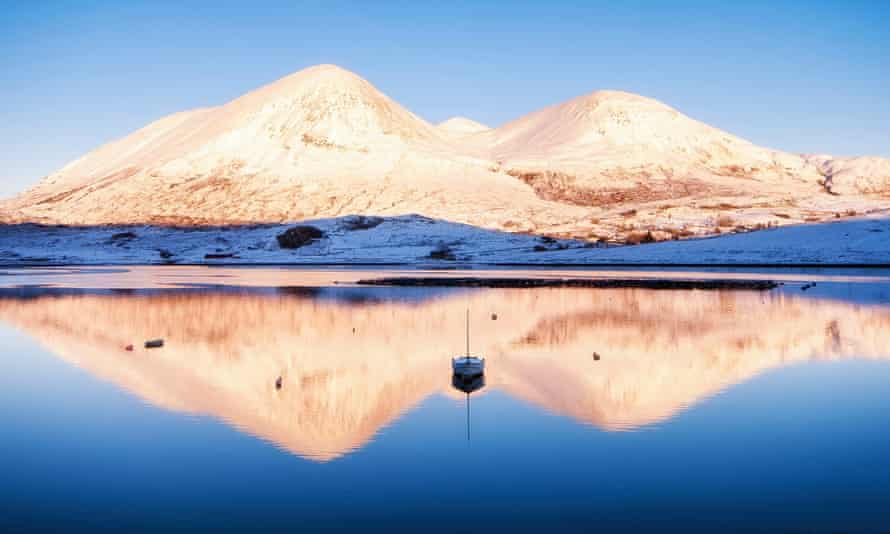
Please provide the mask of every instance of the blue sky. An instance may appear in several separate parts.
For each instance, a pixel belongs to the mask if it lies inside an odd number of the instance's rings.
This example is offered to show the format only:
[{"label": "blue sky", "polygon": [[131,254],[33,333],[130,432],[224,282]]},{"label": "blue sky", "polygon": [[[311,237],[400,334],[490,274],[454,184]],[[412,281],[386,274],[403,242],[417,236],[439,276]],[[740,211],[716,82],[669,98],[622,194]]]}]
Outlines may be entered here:
[{"label": "blue sky", "polygon": [[183,1],[124,2],[0,0],[0,137],[3,159],[0,169],[0,196],[11,195],[102,143],[124,135],[164,115],[186,109],[221,104],[256,87],[313,64],[335,63],[358,73],[412,111],[434,123],[458,114],[495,126],[532,111],[598,89],[621,89],[656,98],[695,118],[765,146],[791,151],[890,156],[890,1],[682,2],[629,1],[465,2],[359,2]]}]

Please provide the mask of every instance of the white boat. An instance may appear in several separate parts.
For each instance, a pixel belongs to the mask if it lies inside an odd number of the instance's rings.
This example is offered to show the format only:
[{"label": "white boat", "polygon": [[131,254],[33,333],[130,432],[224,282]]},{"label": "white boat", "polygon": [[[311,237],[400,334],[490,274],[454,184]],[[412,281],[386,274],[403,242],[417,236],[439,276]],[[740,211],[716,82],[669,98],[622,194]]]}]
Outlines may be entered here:
[{"label": "white boat", "polygon": [[469,345],[469,310],[467,310],[466,329],[466,355],[452,358],[452,369],[455,376],[463,378],[473,378],[484,374],[485,359],[470,354]]},{"label": "white boat", "polygon": [[452,358],[452,386],[456,389],[466,394],[466,410],[467,440],[470,441],[470,394],[479,390],[485,387],[485,378],[484,374],[485,364],[485,359],[470,354],[469,345],[469,310],[467,310],[466,337],[466,353],[465,355]]},{"label": "white boat", "polygon": [[485,359],[469,355],[452,359],[453,374],[463,377],[472,378],[484,374]]}]

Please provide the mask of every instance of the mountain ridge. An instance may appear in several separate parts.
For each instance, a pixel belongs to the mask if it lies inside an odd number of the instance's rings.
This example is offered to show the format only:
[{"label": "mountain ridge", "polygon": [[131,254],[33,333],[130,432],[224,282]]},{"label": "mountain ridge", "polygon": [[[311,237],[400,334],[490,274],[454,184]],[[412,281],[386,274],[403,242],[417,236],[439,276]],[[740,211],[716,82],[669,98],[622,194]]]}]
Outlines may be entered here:
[{"label": "mountain ridge", "polygon": [[[493,130],[463,117],[433,125],[406,109],[358,75],[333,65],[319,65],[290,74],[222,105],[171,114],[74,160],[24,193],[0,203],[0,221],[64,224],[172,224],[281,223],[349,214],[396,215],[411,213],[493,229],[590,238],[678,226],[700,236],[717,233],[716,215],[697,206],[703,202],[732,206],[733,216],[752,226],[828,219],[852,210],[858,213],[890,207],[890,160],[797,155],[764,148],[695,120],[654,99],[621,91],[596,91],[541,109]],[[770,215],[777,208],[792,208],[784,219]],[[834,179],[832,194],[822,185],[827,175]]]}]

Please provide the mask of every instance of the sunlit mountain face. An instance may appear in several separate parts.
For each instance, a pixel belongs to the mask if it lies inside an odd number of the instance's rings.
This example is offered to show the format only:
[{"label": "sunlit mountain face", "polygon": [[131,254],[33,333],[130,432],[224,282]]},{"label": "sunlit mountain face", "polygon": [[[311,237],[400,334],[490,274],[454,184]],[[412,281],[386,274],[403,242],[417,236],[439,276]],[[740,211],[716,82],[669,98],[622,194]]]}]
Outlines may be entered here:
[{"label": "sunlit mountain face", "polygon": [[[777,292],[657,291],[638,289],[492,289],[404,292],[397,295],[380,287],[336,292],[320,288],[255,291],[54,294],[0,297],[0,319],[26,332],[60,358],[159,407],[180,412],[209,415],[300,456],[321,461],[332,460],[363,446],[382,428],[431,395],[463,396],[452,387],[450,358],[465,352],[465,312],[470,309],[470,341],[473,353],[486,357],[485,393],[498,390],[548,411],[611,431],[631,431],[669,418],[723,390],[779,366],[816,359],[890,358],[890,309],[826,300],[800,298]],[[144,349],[144,340],[164,338],[163,348]]]},{"label": "sunlit mountain face", "polygon": [[[650,239],[711,235],[799,223],[821,222],[890,209],[890,160],[874,157],[853,158],[787,153],[760,146],[703,123],[660,101],[623,91],[597,90],[519,117],[494,129],[462,117],[434,126],[408,110],[359,75],[327,63],[295,72],[217,107],[188,110],[169,115],[79,157],[15,197],[0,202],[0,222],[75,225],[141,224],[192,226],[298,222],[356,214],[393,217],[412,214],[492,230],[598,241],[639,242],[638,232],[652,232]],[[389,241],[374,233],[376,244]]]}]

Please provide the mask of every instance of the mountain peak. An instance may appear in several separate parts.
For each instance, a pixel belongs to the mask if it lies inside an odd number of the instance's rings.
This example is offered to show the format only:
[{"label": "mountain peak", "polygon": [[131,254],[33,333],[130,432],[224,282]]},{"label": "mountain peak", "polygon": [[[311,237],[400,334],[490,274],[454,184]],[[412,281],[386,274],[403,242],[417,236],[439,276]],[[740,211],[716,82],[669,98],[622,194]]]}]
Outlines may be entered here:
[{"label": "mountain peak", "polygon": [[261,131],[275,142],[289,148],[304,143],[321,147],[360,150],[366,150],[375,140],[387,138],[392,141],[417,139],[430,140],[437,138],[432,126],[402,107],[360,76],[336,65],[323,64],[307,68],[282,78],[245,95],[223,106],[220,110],[229,131],[235,128],[251,132]]},{"label": "mountain peak", "polygon": [[614,90],[599,90],[577,97],[559,106],[572,110],[588,112],[624,110],[630,112],[676,112],[673,108],[657,100],[633,93]]},{"label": "mountain peak", "polygon": [[[510,123],[496,130],[495,153],[499,160],[526,160],[530,158],[547,162],[572,160],[587,165],[597,156],[601,156],[604,164],[613,166],[619,163],[626,166],[637,167],[648,161],[663,163],[666,154],[695,154],[697,150],[718,142],[741,146],[744,142],[684,116],[676,110],[656,100],[629,92],[610,90],[598,90],[540,110]],[[690,162],[693,156],[684,156]]]},{"label": "mountain peak", "polygon": [[297,72],[314,72],[337,73],[350,76],[358,76],[354,73],[338,65],[329,63],[323,63],[307,67]]},{"label": "mountain peak", "polygon": [[283,77],[244,95],[225,106],[229,106],[238,103],[251,103],[257,101],[267,101],[283,99],[298,99],[307,94],[317,93],[332,94],[351,94],[363,99],[382,100],[388,98],[369,82],[357,74],[338,66],[331,64],[322,64],[303,69]]},{"label": "mountain peak", "polygon": [[305,84],[310,84],[314,82],[321,83],[325,83],[338,84],[346,86],[352,85],[371,86],[369,82],[357,74],[339,66],[332,64],[319,64],[302,69],[285,77],[269,85],[274,85],[282,81],[293,80]]},{"label": "mountain peak", "polygon": [[445,131],[450,133],[467,134],[477,133],[490,130],[491,128],[485,125],[471,119],[459,116],[456,116],[448,119],[436,125],[439,130]]}]

